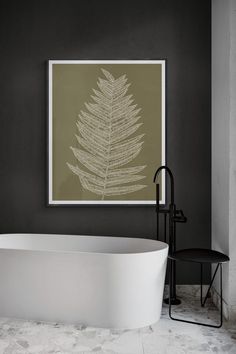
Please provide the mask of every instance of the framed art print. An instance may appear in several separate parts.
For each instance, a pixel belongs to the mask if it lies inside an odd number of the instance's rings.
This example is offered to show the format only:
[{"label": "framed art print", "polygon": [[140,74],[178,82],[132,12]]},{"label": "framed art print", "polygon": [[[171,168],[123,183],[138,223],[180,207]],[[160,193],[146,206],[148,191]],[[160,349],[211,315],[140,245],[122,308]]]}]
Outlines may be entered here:
[{"label": "framed art print", "polygon": [[[165,165],[165,69],[165,60],[49,60],[49,107],[48,136],[48,181],[49,205],[123,204],[155,205],[155,185],[152,179],[158,166]],[[160,203],[165,203],[165,182],[162,175],[161,186]]]}]

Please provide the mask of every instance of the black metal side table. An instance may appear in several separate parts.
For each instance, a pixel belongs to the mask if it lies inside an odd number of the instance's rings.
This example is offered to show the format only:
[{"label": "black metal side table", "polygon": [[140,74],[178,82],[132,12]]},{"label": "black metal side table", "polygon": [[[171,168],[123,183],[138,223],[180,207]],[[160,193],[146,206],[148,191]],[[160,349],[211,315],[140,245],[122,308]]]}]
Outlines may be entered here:
[{"label": "black metal side table", "polygon": [[[201,325],[216,328],[221,328],[223,321],[223,311],[222,288],[222,263],[226,263],[230,260],[228,256],[220,252],[209,249],[195,248],[189,249],[184,249],[174,252],[168,256],[170,263],[170,267],[169,288],[171,293],[172,284],[171,283],[173,278],[171,273],[173,268],[172,263],[178,261],[194,262],[200,264],[200,276],[201,298],[201,306],[204,307],[209,294],[217,272],[220,268],[220,323],[217,325],[213,325],[199,322],[191,321],[173,317],[172,314],[172,305],[170,300],[169,303],[169,315],[172,320],[189,323]],[[203,265],[207,263],[210,264],[217,264],[215,271],[213,275],[209,286],[206,295],[203,301],[202,283]]]}]

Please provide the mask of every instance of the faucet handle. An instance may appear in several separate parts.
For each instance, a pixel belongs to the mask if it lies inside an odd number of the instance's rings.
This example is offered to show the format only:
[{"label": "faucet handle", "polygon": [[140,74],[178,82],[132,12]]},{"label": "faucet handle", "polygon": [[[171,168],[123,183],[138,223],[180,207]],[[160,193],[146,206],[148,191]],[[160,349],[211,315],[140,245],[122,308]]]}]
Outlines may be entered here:
[{"label": "faucet handle", "polygon": [[172,219],[173,221],[178,222],[184,223],[187,222],[187,218],[184,214],[182,210],[176,210],[175,215]]}]

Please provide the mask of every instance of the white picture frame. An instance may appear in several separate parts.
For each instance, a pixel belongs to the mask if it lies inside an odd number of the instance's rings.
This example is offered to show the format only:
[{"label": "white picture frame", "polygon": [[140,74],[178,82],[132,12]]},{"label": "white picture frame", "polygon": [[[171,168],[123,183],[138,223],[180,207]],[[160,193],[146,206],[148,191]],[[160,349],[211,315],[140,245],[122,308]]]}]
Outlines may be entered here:
[{"label": "white picture frame", "polygon": [[[65,198],[55,197],[54,186],[56,175],[55,160],[58,160],[58,156],[55,158],[55,147],[57,143],[56,135],[54,126],[57,118],[55,105],[56,97],[54,92],[56,85],[54,79],[55,75],[55,68],[64,68],[79,65],[81,69],[86,66],[86,71],[94,65],[100,65],[105,69],[118,64],[120,68],[123,65],[131,65],[135,66],[139,65],[139,68],[149,65],[158,65],[161,72],[161,82],[159,90],[161,95],[160,101],[161,105],[160,111],[161,117],[161,127],[160,131],[161,141],[159,142],[161,151],[161,156],[155,162],[155,153],[153,153],[153,164],[157,167],[152,169],[154,175],[157,168],[161,165],[166,165],[166,60],[49,60],[48,63],[48,206],[72,205],[76,206],[83,205],[155,205],[155,188],[154,183],[151,188],[153,188],[153,198],[148,200],[140,199],[132,199],[132,192],[127,193],[127,200],[114,196],[99,201],[96,194],[96,198]],[[85,181],[87,175],[91,175],[91,172],[87,168],[75,170],[76,166],[72,165],[67,162],[71,169],[73,176],[77,173],[78,181],[83,180],[85,187],[91,188],[88,192],[94,194],[93,189],[97,193],[101,193],[101,188],[96,185],[96,181],[90,184]],[[165,178],[163,172],[161,176],[160,204],[165,204]],[[118,193],[119,191],[117,186],[105,189],[111,193]],[[125,183],[120,189],[120,193],[124,192],[128,189],[129,183]],[[131,188],[138,188],[142,184],[133,184]],[[153,183],[150,171],[148,184]],[[84,160],[84,156],[79,156],[79,163]],[[61,89],[66,94],[66,88]],[[94,87],[91,87],[90,96]],[[85,155],[90,152],[85,150]],[[78,175],[83,172],[85,175]],[[129,138],[134,135],[130,134]],[[98,176],[97,178],[103,178]],[[121,181],[123,179],[119,177]],[[124,139],[123,141],[128,141]]]}]

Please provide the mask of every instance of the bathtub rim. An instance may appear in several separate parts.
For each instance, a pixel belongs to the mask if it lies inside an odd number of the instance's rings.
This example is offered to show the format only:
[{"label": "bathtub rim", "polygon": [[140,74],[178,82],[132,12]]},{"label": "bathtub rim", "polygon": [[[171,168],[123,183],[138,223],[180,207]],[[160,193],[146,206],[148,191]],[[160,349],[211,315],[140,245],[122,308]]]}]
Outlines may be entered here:
[{"label": "bathtub rim", "polygon": [[7,236],[12,235],[22,236],[26,235],[27,236],[32,235],[45,236],[49,237],[52,236],[56,236],[83,237],[100,238],[104,239],[105,238],[109,239],[113,238],[118,239],[140,240],[147,241],[156,242],[162,245],[162,247],[158,249],[149,250],[145,251],[145,250],[137,252],[104,252],[92,251],[68,250],[48,249],[44,249],[36,248],[38,249],[16,248],[11,248],[7,247],[3,248],[0,245],[0,251],[14,251],[35,252],[39,253],[44,252],[50,253],[71,254],[86,254],[106,256],[113,256],[111,257],[118,256],[138,256],[168,251],[167,252],[168,255],[169,246],[167,243],[162,241],[144,238],[131,237],[119,236],[111,236],[89,235],[67,234],[62,234],[52,233],[48,234],[40,233],[0,233],[0,244],[1,242],[1,236]]}]

